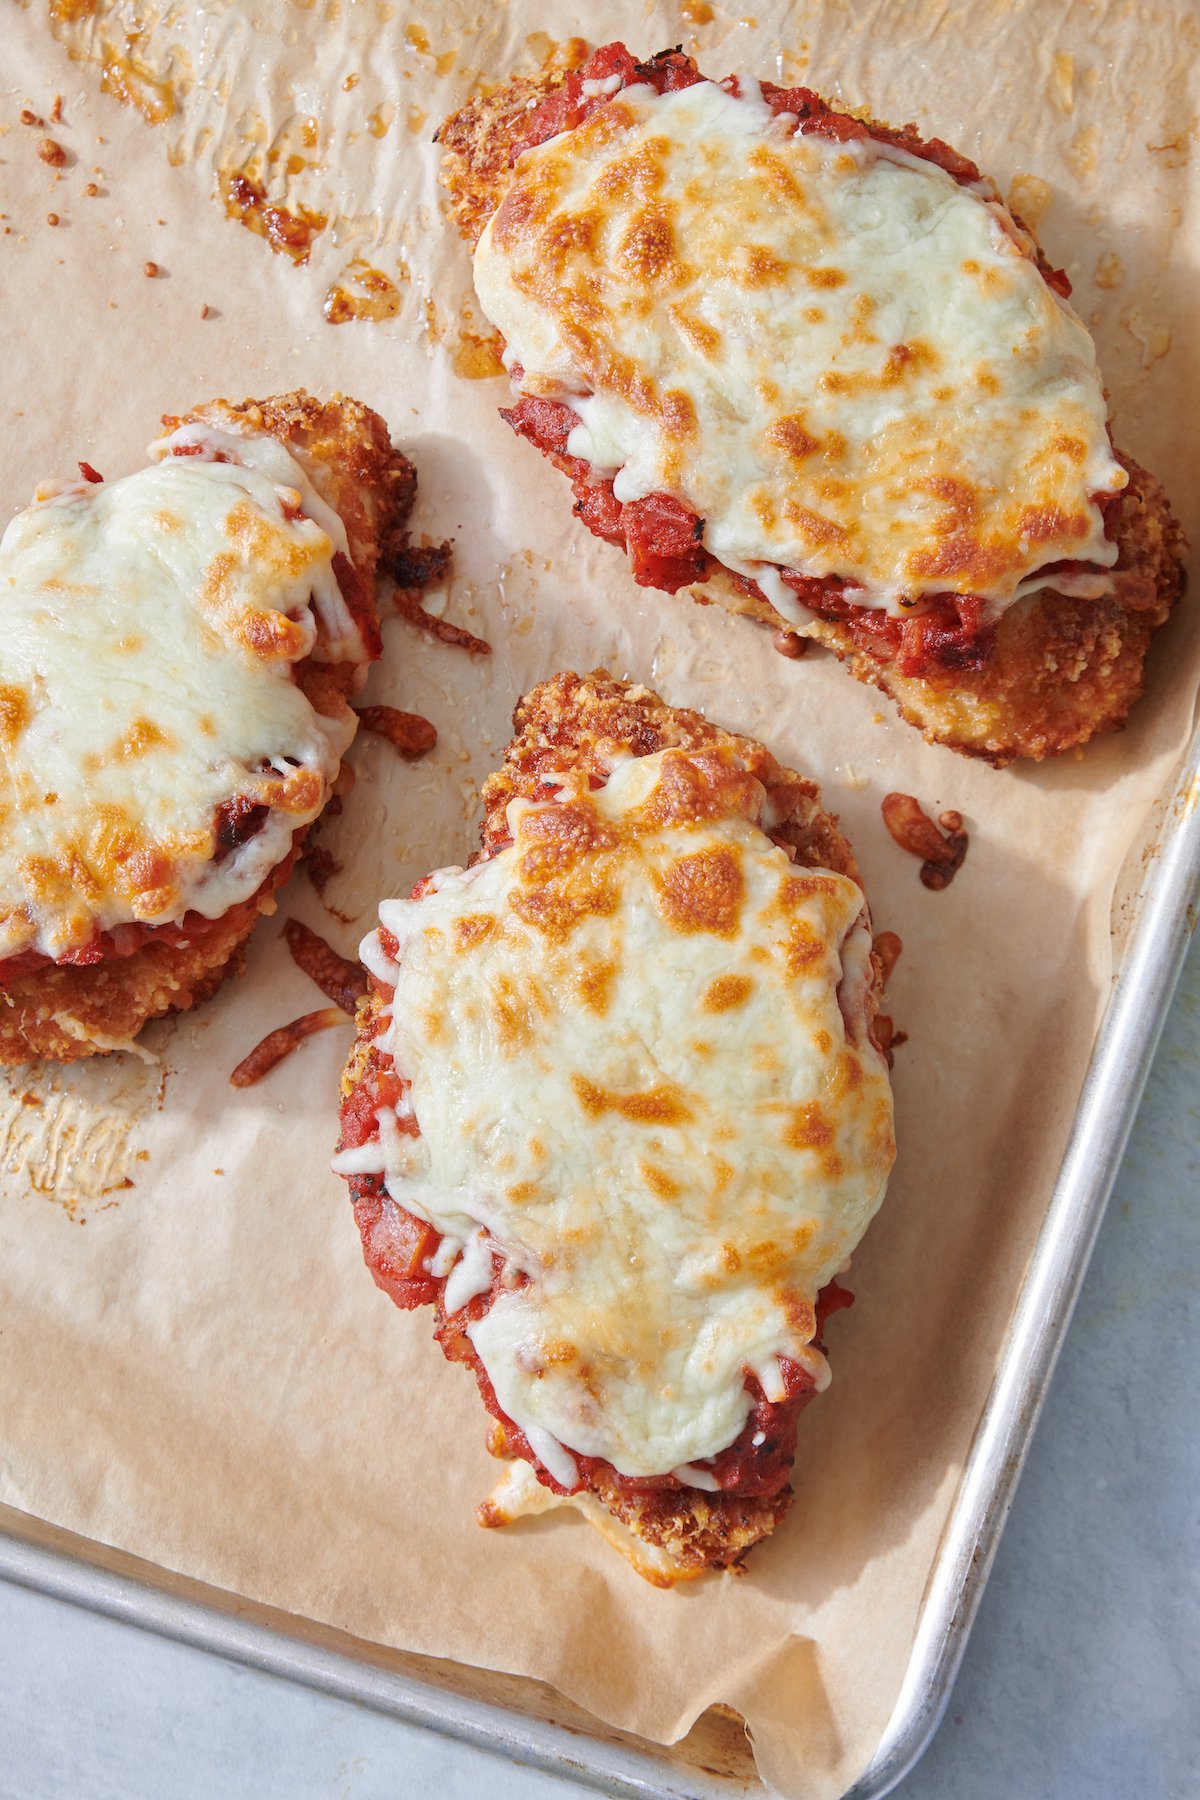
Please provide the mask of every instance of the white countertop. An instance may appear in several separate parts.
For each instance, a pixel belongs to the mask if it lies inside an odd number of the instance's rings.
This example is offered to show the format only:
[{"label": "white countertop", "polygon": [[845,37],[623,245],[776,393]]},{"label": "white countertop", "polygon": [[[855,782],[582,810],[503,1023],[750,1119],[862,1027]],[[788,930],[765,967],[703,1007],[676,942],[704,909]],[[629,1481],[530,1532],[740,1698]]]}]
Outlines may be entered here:
[{"label": "white countertop", "polygon": [[[944,1724],[923,1760],[896,1792],[905,1800],[1193,1800],[1200,1794],[1200,1120],[1200,943],[1193,948]],[[591,1791],[382,1716],[0,1582],[0,1800],[164,1800],[251,1795],[257,1800],[383,1800],[384,1795],[563,1800]]]}]

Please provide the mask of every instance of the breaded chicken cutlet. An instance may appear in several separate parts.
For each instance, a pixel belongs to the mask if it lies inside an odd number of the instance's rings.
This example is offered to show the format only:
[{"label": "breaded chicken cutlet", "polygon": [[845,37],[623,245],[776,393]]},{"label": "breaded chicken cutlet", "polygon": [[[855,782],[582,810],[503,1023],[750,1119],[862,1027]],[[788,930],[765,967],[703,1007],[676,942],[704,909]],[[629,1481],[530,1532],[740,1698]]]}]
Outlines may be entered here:
[{"label": "breaded chicken cutlet", "polygon": [[416,477],[378,415],[351,399],[318,400],[301,391],[261,401],[215,401],[165,423],[147,469],[111,483],[82,463],[80,480],[44,487],[31,507],[12,520],[0,546],[0,736],[5,762],[4,832],[0,838],[0,1062],[76,1058],[130,1045],[148,1019],[198,1004],[241,966],[247,937],[289,872],[309,828],[324,807],[357,723],[349,702],[381,648],[375,580],[381,560],[400,548]]},{"label": "breaded chicken cutlet", "polygon": [[932,740],[997,764],[1059,753],[1121,726],[1142,689],[1147,648],[1182,591],[1182,537],[1157,479],[1112,447],[1091,337],[1067,303],[1070,286],[976,166],[942,142],[841,112],[811,90],[736,78],[709,82],[679,50],[641,62],[613,43],[574,72],[515,78],[458,111],[439,131],[455,218],[475,254],[475,291],[504,341],[516,398],[502,416],[569,476],[582,523],[627,553],[637,583],[718,603],[785,632],[825,644]]},{"label": "breaded chicken cutlet", "polygon": [[499,1491],[479,1512],[486,1525],[569,1498],[658,1585],[732,1566],[784,1516],[799,1411],[830,1379],[820,1342],[825,1314],[848,1300],[834,1280],[882,1199],[894,1154],[887,1062],[873,1030],[881,975],[853,853],[812,782],[778,764],[765,748],[601,672],[548,679],[521,701],[502,768],[484,783],[482,849],[467,867],[426,876],[408,900],[386,901],[361,953],[372,978],[342,1086],[341,1144],[333,1167],[348,1179],[366,1260],[377,1283],[402,1308],[433,1304],[443,1354],[472,1368],[493,1421],[490,1448],[513,1463]]}]

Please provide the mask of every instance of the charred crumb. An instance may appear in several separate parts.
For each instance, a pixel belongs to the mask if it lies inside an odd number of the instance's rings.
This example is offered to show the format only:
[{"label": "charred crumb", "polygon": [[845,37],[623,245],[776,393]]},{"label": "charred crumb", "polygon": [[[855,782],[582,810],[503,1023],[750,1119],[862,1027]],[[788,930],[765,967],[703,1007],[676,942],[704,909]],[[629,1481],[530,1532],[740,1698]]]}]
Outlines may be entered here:
[{"label": "charred crumb", "polygon": [[47,213],[46,220],[47,225],[51,227],[57,227],[61,223],[60,216],[56,212]]},{"label": "charred crumb", "polygon": [[406,545],[396,553],[386,571],[399,588],[414,589],[435,585],[447,576],[452,556],[452,545],[449,540],[438,545],[420,546]]},{"label": "charred crumb", "polygon": [[886,986],[903,949],[902,941],[897,933],[890,931],[882,931],[874,935],[873,947],[879,962],[881,986]]},{"label": "charred crumb", "polygon": [[439,641],[466,650],[469,655],[490,655],[493,649],[489,642],[450,622],[427,613],[421,603],[419,594],[398,591],[395,598],[396,611],[402,617]]},{"label": "charred crumb", "polygon": [[354,1016],[358,1002],[367,991],[368,984],[366,972],[361,966],[341,956],[323,939],[301,921],[293,918],[288,920],[284,929],[285,939],[293,961],[318,987],[324,995],[350,1017]]},{"label": "charred crumb", "polygon": [[772,639],[773,648],[783,657],[790,660],[800,660],[807,654],[808,640],[793,631],[782,630],[774,633]]},{"label": "charred crumb", "polygon": [[[344,866],[327,848],[310,837],[304,855],[304,862],[310,882],[326,912],[343,924],[351,924],[356,915],[347,914],[332,904],[325,894],[331,880],[342,871]],[[326,809],[326,815],[331,817],[336,809],[340,810],[340,804],[335,796]]]},{"label": "charred crumb", "polygon": [[942,812],[938,824],[925,812],[914,796],[893,792],[883,797],[882,810],[884,822],[894,841],[909,854],[922,858],[921,881],[930,890],[939,891],[948,886],[965,859],[969,842],[961,814],[955,811]]},{"label": "charred crumb", "polygon": [[156,261],[148,260],[143,263],[143,273],[147,278],[152,279],[157,278],[160,274],[160,267]]},{"label": "charred crumb", "polygon": [[386,739],[406,760],[415,760],[432,750],[437,745],[437,731],[433,723],[421,715],[403,711],[387,705],[375,705],[360,708],[358,714],[361,723],[368,730]]},{"label": "charred crumb", "polygon": [[231,1085],[242,1088],[254,1085],[310,1035],[323,1030],[346,1025],[349,1021],[341,1007],[329,1007],[306,1014],[267,1034],[236,1067],[229,1077]]},{"label": "charred crumb", "polygon": [[62,145],[50,137],[42,137],[37,144],[37,153],[40,159],[48,165],[55,168],[61,168],[67,163],[68,153]]}]

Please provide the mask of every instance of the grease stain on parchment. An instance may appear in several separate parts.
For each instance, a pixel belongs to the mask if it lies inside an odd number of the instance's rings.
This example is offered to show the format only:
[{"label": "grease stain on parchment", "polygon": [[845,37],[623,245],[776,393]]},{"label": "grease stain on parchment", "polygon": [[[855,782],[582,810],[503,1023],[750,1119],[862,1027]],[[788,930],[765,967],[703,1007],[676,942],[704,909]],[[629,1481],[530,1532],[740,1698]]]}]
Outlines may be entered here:
[{"label": "grease stain on parchment", "polygon": [[127,1058],[90,1059],[82,1066],[27,1065],[0,1073],[0,1172],[11,1188],[40,1195],[61,1208],[72,1222],[83,1224],[90,1216],[118,1206],[121,1195],[135,1187],[149,1155],[135,1141],[139,1122],[146,1113],[162,1110],[168,1076],[164,1068],[150,1068]]},{"label": "grease stain on parchment", "polygon": [[[335,0],[296,6],[321,18],[302,30],[286,15],[272,24],[227,0],[214,0],[206,8],[181,8],[172,0],[50,0],[49,30],[74,61],[97,68],[101,89],[159,129],[169,163],[211,169],[213,195],[229,216],[294,264],[318,263],[334,321],[420,318],[422,295],[395,291],[362,294],[333,259],[350,237],[370,236],[369,266],[380,267],[379,249],[397,235],[397,183],[394,166],[378,149],[400,127],[422,138],[469,93],[487,85],[483,72],[516,62],[552,71],[577,67],[590,50],[584,38],[556,39],[541,31],[520,38],[502,7],[408,22],[389,36],[389,54],[380,54],[379,25],[395,21],[395,6],[342,5]],[[459,351],[466,374],[492,373],[485,350],[465,337]],[[319,30],[321,78],[314,80],[314,51]]]}]

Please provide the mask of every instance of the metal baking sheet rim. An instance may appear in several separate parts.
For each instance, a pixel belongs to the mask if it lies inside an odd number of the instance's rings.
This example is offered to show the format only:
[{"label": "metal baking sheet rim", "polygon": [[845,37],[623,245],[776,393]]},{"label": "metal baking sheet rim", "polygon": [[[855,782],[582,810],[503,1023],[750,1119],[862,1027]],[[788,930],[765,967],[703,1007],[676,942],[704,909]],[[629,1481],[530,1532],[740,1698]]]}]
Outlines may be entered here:
[{"label": "metal baking sheet rim", "polygon": [[[1193,906],[1200,883],[1200,731],[1196,732],[1177,779],[1155,852],[1148,865],[1136,926],[1128,941],[1084,1083],[1056,1186],[1010,1324],[996,1375],[926,1589],[905,1680],[873,1761],[842,1800],[882,1800],[918,1761],[942,1719],[1142,1093],[1195,922]],[[746,1783],[698,1768],[667,1770],[653,1748],[596,1738],[504,1705],[457,1694],[257,1623],[36,1544],[0,1528],[0,1578],[423,1726],[523,1763],[639,1800],[725,1800]]]}]

